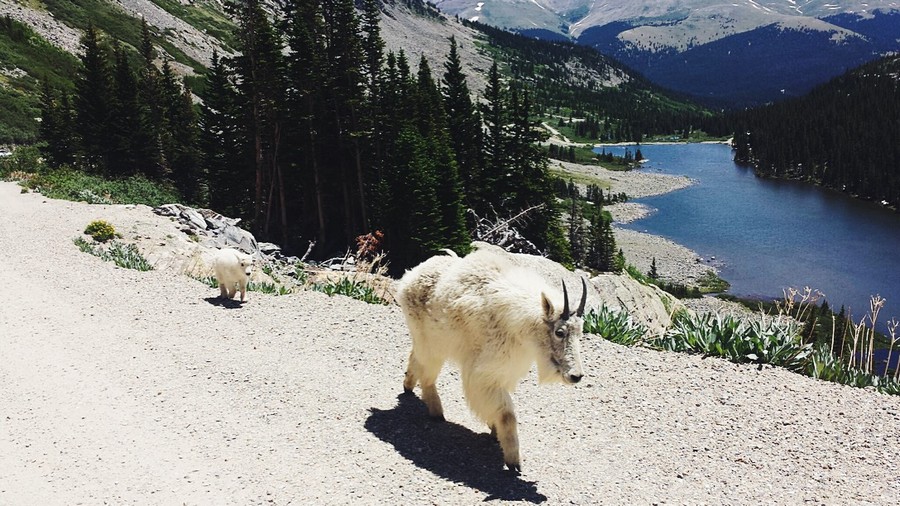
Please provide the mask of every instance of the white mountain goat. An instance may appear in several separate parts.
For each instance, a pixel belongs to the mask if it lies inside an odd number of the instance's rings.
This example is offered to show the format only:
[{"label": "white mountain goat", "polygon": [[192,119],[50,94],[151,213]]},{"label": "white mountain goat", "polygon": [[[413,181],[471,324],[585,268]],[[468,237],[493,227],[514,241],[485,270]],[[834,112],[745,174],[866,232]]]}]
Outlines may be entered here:
[{"label": "white mountain goat", "polygon": [[510,394],[536,361],[540,383],[558,381],[570,384],[578,383],[583,376],[580,355],[580,345],[587,288],[582,278],[583,293],[579,307],[575,312],[570,311],[568,295],[564,282],[561,297],[538,275],[513,263],[508,252],[486,247],[459,259],[456,255],[432,257],[406,273],[399,282],[397,298],[406,318],[412,339],[412,348],[404,382],[404,391],[411,392],[418,382],[422,390],[422,398],[432,418],[443,420],[443,411],[435,383],[445,361],[449,359],[459,365],[465,397],[472,412],[487,424],[501,445],[506,466],[512,471],[519,472],[521,467],[516,418]]}]

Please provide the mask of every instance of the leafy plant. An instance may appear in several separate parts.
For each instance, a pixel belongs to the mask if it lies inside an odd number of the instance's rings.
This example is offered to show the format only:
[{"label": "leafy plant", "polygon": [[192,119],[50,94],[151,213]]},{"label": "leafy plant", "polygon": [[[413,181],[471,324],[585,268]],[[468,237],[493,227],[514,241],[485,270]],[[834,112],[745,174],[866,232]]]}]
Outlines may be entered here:
[{"label": "leafy plant", "polygon": [[380,297],[372,287],[362,282],[352,280],[348,278],[343,278],[338,281],[323,283],[319,283],[312,285],[312,290],[324,293],[330,296],[337,295],[344,295],[368,303],[385,305],[388,303],[381,297]]},{"label": "leafy plant", "polygon": [[134,176],[127,178],[109,180],[67,167],[61,167],[48,172],[32,174],[26,179],[21,179],[20,184],[31,190],[52,198],[93,203],[143,204],[153,207],[168,203],[181,201],[178,192],[169,185],[151,180],[142,176]]},{"label": "leafy plant", "polygon": [[84,231],[84,233],[91,236],[96,242],[105,242],[116,237],[116,231],[112,224],[103,220],[94,220],[88,225]]},{"label": "leafy plant", "polygon": [[800,328],[794,320],[780,317],[771,318],[764,316],[758,319],[745,319],[709,313],[697,316],[681,313],[675,317],[672,326],[664,335],[651,341],[652,344],[666,350],[691,352],[724,357],[735,362],[749,362],[782,366],[795,371],[801,371],[805,366],[805,359],[812,351],[812,344],[803,344],[800,334]]},{"label": "leafy plant", "polygon": [[142,271],[148,271],[154,268],[142,255],[134,244],[126,244],[116,241],[111,241],[105,249],[102,245],[90,243],[79,236],[72,240],[79,248],[83,252],[89,253],[106,261],[111,261],[120,267]]},{"label": "leafy plant", "polygon": [[620,344],[631,346],[642,342],[647,331],[642,325],[635,323],[625,311],[612,311],[606,306],[601,306],[599,312],[591,311],[584,317],[584,332],[596,334],[607,340]]},{"label": "leafy plant", "polygon": [[259,292],[272,295],[286,295],[293,292],[291,289],[283,285],[266,282],[254,282],[252,281],[247,283],[247,290]]}]

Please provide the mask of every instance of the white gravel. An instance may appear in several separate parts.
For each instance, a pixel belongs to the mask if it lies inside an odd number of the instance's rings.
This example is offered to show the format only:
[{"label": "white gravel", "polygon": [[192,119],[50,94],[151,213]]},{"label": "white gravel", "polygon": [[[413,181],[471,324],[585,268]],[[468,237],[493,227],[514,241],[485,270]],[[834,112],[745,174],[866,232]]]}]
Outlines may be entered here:
[{"label": "white gravel", "polygon": [[143,227],[177,235],[174,225],[143,207],[97,206],[49,200],[37,194],[20,195],[16,184],[0,183],[0,267],[6,279],[0,324],[0,504],[427,504],[470,505],[488,500],[556,504],[895,504],[900,498],[900,398],[817,381],[775,369],[740,366],[715,359],[621,347],[589,336],[584,344],[585,380],[575,387],[537,386],[532,374],[516,393],[525,472],[518,478],[503,472],[500,448],[466,410],[457,375],[444,373],[439,382],[448,423],[431,422],[418,398],[400,396],[409,338],[399,310],[311,292],[279,297],[257,294],[241,308],[214,303],[215,290],[167,268],[144,273],[121,269],[79,251],[71,242],[92,219],[107,219],[128,237]]}]

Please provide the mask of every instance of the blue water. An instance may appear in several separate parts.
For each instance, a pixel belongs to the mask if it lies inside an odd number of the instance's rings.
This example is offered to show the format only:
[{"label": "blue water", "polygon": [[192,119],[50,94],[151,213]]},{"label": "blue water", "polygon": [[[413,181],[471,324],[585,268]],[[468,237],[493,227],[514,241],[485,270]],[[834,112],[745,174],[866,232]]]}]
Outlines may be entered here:
[{"label": "blue water", "polygon": [[[768,180],[756,177],[751,169],[734,164],[730,147],[722,144],[640,145],[643,157],[649,160],[641,170],[688,176],[697,182],[691,187],[664,195],[635,200],[660,210],[625,227],[666,237],[692,249],[705,258],[715,257],[722,277],[731,283],[730,294],[771,299],[781,298],[783,288],[808,286],[824,293],[830,305],[837,311],[843,304],[857,321],[868,311],[870,295],[878,294],[885,298],[886,303],[879,316],[879,330],[886,330],[884,322],[892,317],[900,318],[900,215],[875,203],[853,199],[844,194],[797,182]],[[624,147],[605,147],[618,155],[624,154]]]}]

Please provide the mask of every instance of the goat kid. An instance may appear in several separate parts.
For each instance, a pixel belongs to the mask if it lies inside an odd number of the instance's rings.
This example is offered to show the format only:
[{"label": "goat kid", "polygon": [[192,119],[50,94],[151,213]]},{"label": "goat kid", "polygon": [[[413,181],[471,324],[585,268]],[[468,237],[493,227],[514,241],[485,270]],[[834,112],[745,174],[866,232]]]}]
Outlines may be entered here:
[{"label": "goat kid", "polygon": [[582,377],[580,350],[587,286],[582,278],[583,295],[575,313],[570,310],[567,288],[563,282],[561,305],[557,294],[539,275],[515,265],[508,252],[484,247],[461,259],[455,255],[432,257],[406,273],[400,281],[398,299],[412,336],[412,348],[404,382],[404,392],[411,392],[417,383],[421,386],[422,398],[432,418],[443,420],[443,410],[435,383],[445,361],[449,359],[460,367],[465,398],[472,412],[489,426],[501,445],[506,466],[512,471],[521,472],[521,463],[516,418],[510,394],[536,361],[540,382],[578,383]]}]

